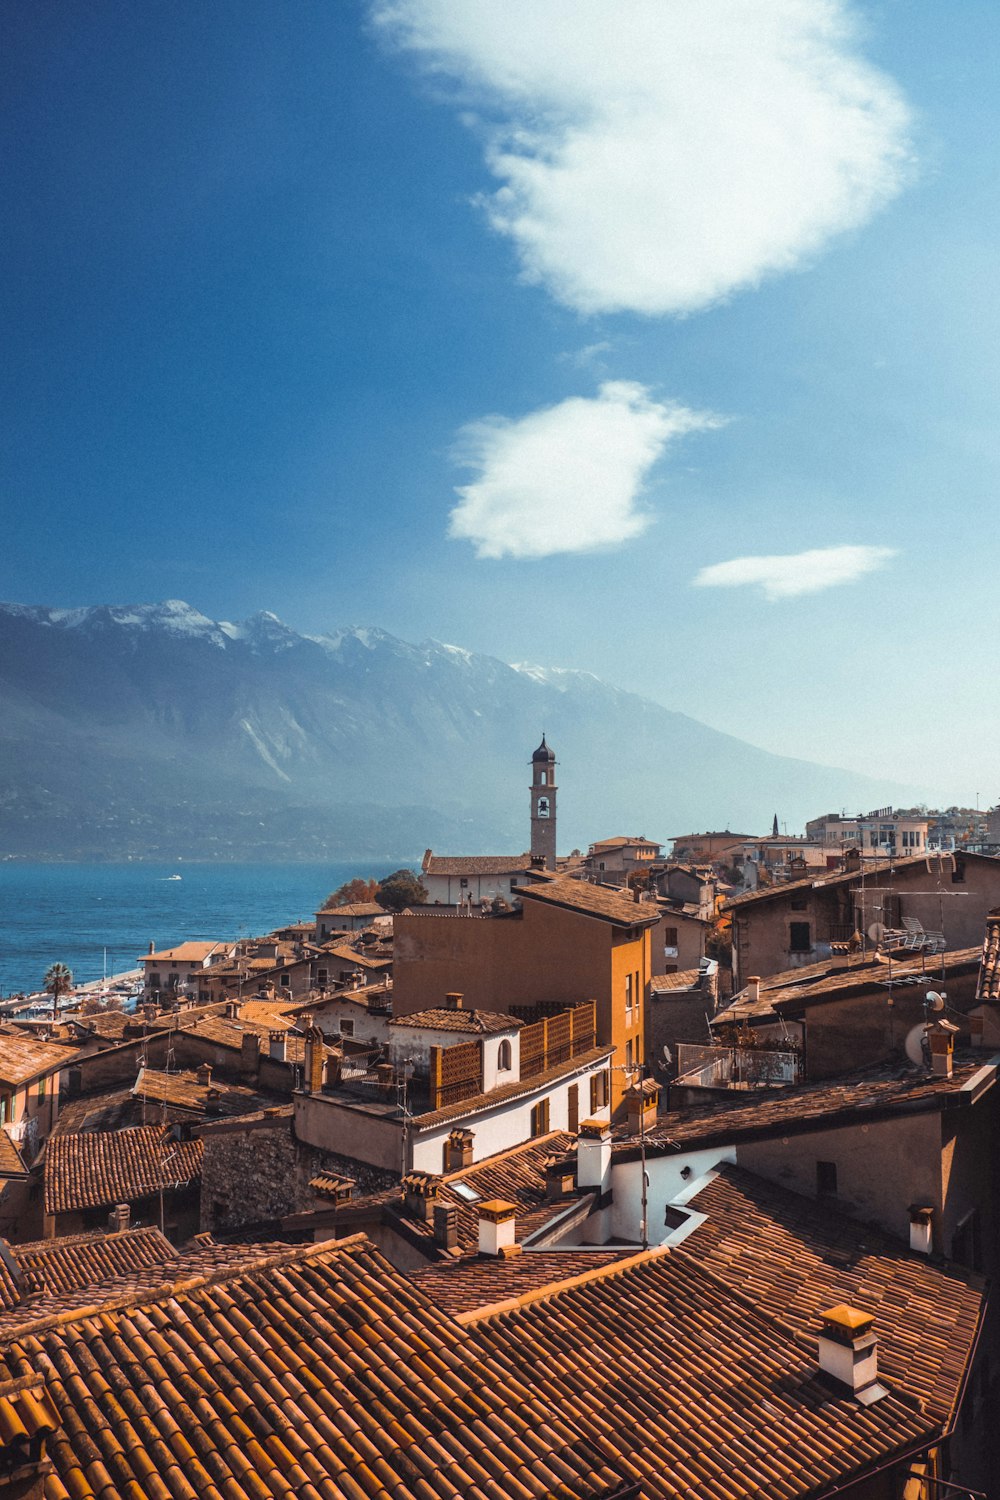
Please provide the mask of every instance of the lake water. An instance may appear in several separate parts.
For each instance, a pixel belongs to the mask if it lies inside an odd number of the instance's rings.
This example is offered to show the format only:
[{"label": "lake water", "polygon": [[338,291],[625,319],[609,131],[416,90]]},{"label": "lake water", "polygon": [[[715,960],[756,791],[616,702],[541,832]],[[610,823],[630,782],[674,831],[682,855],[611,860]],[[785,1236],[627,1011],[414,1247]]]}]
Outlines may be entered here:
[{"label": "lake water", "polygon": [[134,969],[152,941],[159,949],[186,939],[225,940],[258,935],[294,921],[310,919],[328,894],[351,877],[379,878],[404,865],[414,866],[412,857],[385,863],[368,862],[259,865],[207,864],[163,866],[141,863],[89,865],[0,862],[0,993],[38,990],[49,965],[57,960],[68,964],[78,984],[101,978],[106,961],[108,974]]}]

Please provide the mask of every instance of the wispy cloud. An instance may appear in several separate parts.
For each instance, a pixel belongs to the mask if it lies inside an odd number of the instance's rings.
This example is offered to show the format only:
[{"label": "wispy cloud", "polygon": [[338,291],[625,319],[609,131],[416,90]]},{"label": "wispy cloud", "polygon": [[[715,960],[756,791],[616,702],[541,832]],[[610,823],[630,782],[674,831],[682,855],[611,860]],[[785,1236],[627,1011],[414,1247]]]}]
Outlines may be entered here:
[{"label": "wispy cloud", "polygon": [[884,566],[896,553],[895,549],[882,546],[854,546],[846,545],[804,551],[796,554],[748,556],[704,567],[692,581],[696,586],[723,587],[760,586],[766,598],[773,600],[813,593],[851,582]]},{"label": "wispy cloud", "polygon": [[595,0],[371,0],[374,17],[387,39],[416,53],[437,76],[456,82],[462,98],[495,121],[486,131],[486,162],[501,186],[482,200],[492,225],[515,242],[525,278],[544,285],[560,302],[586,313],[627,310],[650,315],[689,313],[771,274],[793,270],[839,233],[862,224],[901,189],[910,170],[909,111],[895,82],[864,60],[848,0]]},{"label": "wispy cloud", "polygon": [[684,434],[721,426],[721,417],[653,399],[645,386],[631,382],[615,381],[602,384],[595,398],[574,397],[514,420],[493,416],[468,425],[460,433],[455,455],[459,462],[477,472],[473,482],[456,490],[460,501],[451,513],[450,536],[474,542],[479,558],[539,558],[557,553],[581,552],[621,543],[644,532],[651,518],[640,507],[644,482],[668,446]]}]

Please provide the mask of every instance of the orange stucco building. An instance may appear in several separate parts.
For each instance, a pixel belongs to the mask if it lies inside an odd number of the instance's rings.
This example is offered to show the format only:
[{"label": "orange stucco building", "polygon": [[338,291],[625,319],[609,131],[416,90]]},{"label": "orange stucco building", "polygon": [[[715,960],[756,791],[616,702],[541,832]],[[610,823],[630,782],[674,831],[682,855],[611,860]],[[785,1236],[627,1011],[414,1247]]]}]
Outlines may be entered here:
[{"label": "orange stucco building", "polygon": [[645,1061],[651,970],[651,931],[661,916],[656,905],[636,902],[617,893],[569,879],[520,890],[520,910],[496,915],[461,915],[430,910],[395,918],[393,1007],[396,1018],[439,1005],[447,992],[462,991],[468,1007],[534,1019],[591,998],[596,1004],[598,1042],[615,1046],[612,1062],[612,1109],[618,1108],[629,1080],[624,1070]]}]

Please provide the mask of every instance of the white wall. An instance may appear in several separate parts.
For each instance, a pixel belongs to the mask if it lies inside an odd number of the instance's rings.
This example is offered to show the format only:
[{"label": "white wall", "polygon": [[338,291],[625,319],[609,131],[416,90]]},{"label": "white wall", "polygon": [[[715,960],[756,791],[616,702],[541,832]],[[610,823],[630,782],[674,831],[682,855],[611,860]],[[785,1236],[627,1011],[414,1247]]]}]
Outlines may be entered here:
[{"label": "white wall", "polygon": [[[477,1162],[531,1139],[531,1115],[533,1107],[545,1098],[549,1098],[549,1128],[552,1132],[569,1130],[569,1089],[576,1082],[579,1090],[579,1116],[581,1120],[593,1117],[589,1108],[591,1076],[606,1070],[606,1059],[556,1083],[533,1090],[513,1100],[502,1102],[471,1115],[450,1118],[447,1122],[421,1130],[415,1128],[412,1134],[413,1169],[440,1173],[443,1169],[444,1145],[450,1132],[457,1128],[469,1128],[473,1133],[473,1161]],[[596,1118],[608,1118],[607,1108],[596,1112]]]},{"label": "white wall", "polygon": [[[649,1182],[647,1193],[648,1240],[653,1246],[666,1239],[672,1231],[664,1225],[665,1208],[687,1185],[721,1162],[736,1162],[735,1145],[723,1145],[673,1155],[648,1157],[646,1167]],[[637,1160],[613,1164],[611,1182],[613,1197],[610,1218],[611,1237],[637,1242],[640,1238],[642,1179],[641,1161]],[[685,1168],[690,1169],[687,1177],[682,1175]]]}]

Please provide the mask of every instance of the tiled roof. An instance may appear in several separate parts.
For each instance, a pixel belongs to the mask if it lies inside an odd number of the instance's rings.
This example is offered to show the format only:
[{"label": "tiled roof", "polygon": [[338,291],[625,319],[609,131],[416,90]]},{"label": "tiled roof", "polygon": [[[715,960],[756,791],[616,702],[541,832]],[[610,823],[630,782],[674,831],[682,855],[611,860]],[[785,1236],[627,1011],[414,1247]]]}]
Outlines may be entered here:
[{"label": "tiled roof", "polygon": [[651,1251],[579,1276],[554,1292],[528,1291],[514,1308],[455,1323],[359,1237],[319,1245],[248,1247],[181,1259],[157,1286],[151,1274],[104,1284],[99,1298],[0,1320],[0,1377],[42,1376],[60,1423],[47,1445],[54,1472],[44,1480],[44,1500],[151,1500],[262,1500],[280,1496],[290,1500],[608,1500],[630,1484],[647,1500],[806,1499],[850,1482],[940,1435],[905,1387],[866,1407],[817,1376],[815,1351],[683,1251]]},{"label": "tiled roof", "polygon": [[391,1027],[410,1026],[449,1032],[485,1034],[519,1030],[525,1023],[507,1014],[475,1009],[462,1009],[453,1010],[441,1008],[426,1010],[397,1017],[389,1023]]},{"label": "tiled roof", "polygon": [[694,989],[698,987],[701,971],[697,968],[666,974],[653,976],[650,981],[651,993],[655,995],[674,991]]},{"label": "tiled roof", "polygon": [[323,947],[321,952],[325,955],[339,959],[346,964],[366,969],[379,970],[384,968],[392,959],[372,957],[349,946],[340,944],[333,944]]},{"label": "tiled roof", "polygon": [[23,1177],[28,1175],[28,1170],[15,1143],[4,1129],[0,1128],[0,1180],[13,1177]]},{"label": "tiled roof", "polygon": [[687,1207],[706,1215],[705,1222],[684,1240],[685,1250],[728,1285],[753,1298],[762,1310],[801,1334],[804,1347],[814,1347],[819,1312],[841,1301],[874,1315],[880,1377],[910,1392],[942,1423],[950,1423],[986,1297],[983,1276],[910,1252],[900,1241],[734,1166],[723,1164],[714,1180],[688,1201]]},{"label": "tiled roof", "polygon": [[10,1251],[21,1270],[29,1275],[35,1288],[52,1293],[63,1292],[90,1285],[150,1266],[161,1266],[177,1259],[177,1251],[157,1228],[142,1227],[117,1233],[96,1232],[11,1246]]},{"label": "tiled roof", "polygon": [[445,1318],[363,1241],[277,1249],[201,1277],[193,1275],[144,1299],[109,1298],[99,1313],[82,1308],[74,1319],[20,1329],[0,1363],[0,1377],[44,1367],[62,1425],[47,1447],[55,1472],[45,1483],[45,1499],[106,1500],[111,1496],[243,1500],[282,1496],[330,1500],[500,1500],[546,1500],[557,1495],[599,1500],[612,1494],[621,1480],[611,1455],[603,1454],[573,1420],[515,1375],[489,1368],[478,1339]]},{"label": "tiled roof", "polygon": [[488,1352],[497,1378],[517,1377],[530,1391],[571,1415],[599,1450],[639,1487],[644,1500],[783,1498],[817,1496],[929,1438],[936,1426],[907,1399],[892,1392],[866,1408],[845,1389],[837,1392],[818,1376],[815,1346],[810,1352],[742,1295],[705,1272],[691,1256],[677,1250],[651,1253],[511,1310],[466,1325]]},{"label": "tiled roof", "polygon": [[133,1018],[123,1011],[108,1010],[90,1014],[73,1016],[73,1021],[82,1029],[89,1033],[109,1040],[122,1041],[125,1030]]},{"label": "tiled roof", "polygon": [[579,881],[568,879],[541,886],[519,887],[518,894],[522,899],[542,902],[575,911],[581,914],[612,922],[618,926],[632,927],[640,925],[651,925],[660,919],[660,910],[652,903],[638,903],[611,890]]},{"label": "tiled roof", "polygon": [[387,915],[386,910],[376,902],[363,902],[334,906],[325,906],[321,909],[323,913],[335,913],[346,918],[373,917],[383,917]]},{"label": "tiled roof", "polygon": [[637,847],[650,847],[659,848],[660,844],[640,836],[617,836],[594,842],[590,847],[593,852],[614,848]]},{"label": "tiled roof", "polygon": [[985,935],[981,956],[981,965],[977,991],[977,1001],[1000,1000],[1000,913],[991,912],[987,919]]},{"label": "tiled roof", "polygon": [[[478,1247],[478,1202],[499,1199],[515,1204],[516,1212],[516,1234],[518,1242],[526,1240],[571,1202],[569,1196],[554,1204],[547,1200],[545,1169],[549,1161],[562,1156],[570,1149],[575,1137],[565,1132],[553,1132],[548,1135],[498,1154],[471,1167],[446,1174],[439,1178],[438,1204],[457,1210],[458,1250],[469,1253]],[[433,1225],[405,1219],[412,1233],[430,1243],[433,1237]],[[401,1214],[399,1189],[395,1188],[372,1198],[398,1208]]]},{"label": "tiled roof", "polygon": [[41,1076],[69,1066],[76,1053],[62,1045],[41,1041],[22,1033],[3,1031],[0,1035],[0,1083],[15,1088]]},{"label": "tiled roof", "polygon": [[253,1112],[265,1106],[269,1101],[251,1089],[226,1082],[220,1079],[200,1080],[196,1071],[169,1073],[144,1067],[140,1072],[131,1092],[137,1097],[155,1103],[163,1103],[174,1108],[204,1114],[238,1115]]},{"label": "tiled roof", "polygon": [[916,987],[923,984],[927,987],[946,979],[973,972],[980,960],[981,952],[978,947],[950,950],[934,956],[932,974],[922,956],[889,962],[885,958],[844,957],[827,960],[795,970],[784,971],[760,980],[757,1000],[752,1000],[745,991],[734,997],[731,1003],[713,1018],[712,1025],[741,1020],[762,1020],[780,1013],[785,1015],[849,995],[887,994],[890,979],[895,987],[908,980]]},{"label": "tiled roof", "polygon": [[421,1290],[435,1305],[453,1316],[487,1308],[545,1287],[554,1286],[592,1271],[621,1262],[635,1254],[631,1249],[568,1250],[527,1251],[508,1259],[496,1259],[474,1255],[457,1262],[433,1262],[408,1274]]},{"label": "tiled roof", "polygon": [[52,1214],[133,1201],[157,1193],[161,1185],[169,1189],[188,1185],[199,1180],[204,1147],[201,1140],[177,1142],[163,1139],[164,1132],[157,1124],[116,1131],[56,1135],[49,1139],[45,1167],[45,1213]]},{"label": "tiled roof", "polygon": [[531,866],[531,857],[529,853],[495,856],[456,856],[450,857],[435,855],[428,851],[422,863],[421,873],[431,875],[471,875],[486,876],[515,874],[528,870]]},{"label": "tiled roof", "polygon": [[[883,1118],[899,1113],[916,1113],[968,1107],[996,1081],[996,1067],[982,1062],[959,1062],[951,1079],[914,1068],[874,1068],[832,1081],[766,1091],[748,1103],[745,1093],[739,1102],[721,1102],[659,1117],[645,1132],[646,1151],[687,1149],[697,1144],[718,1144],[749,1135],[764,1138],[778,1131],[790,1135],[847,1123]],[[615,1127],[616,1148],[638,1149],[639,1138],[624,1125]]]},{"label": "tiled roof", "polygon": [[170,962],[180,964],[203,963],[206,958],[217,951],[222,951],[225,945],[220,942],[198,941],[187,941],[175,947],[148,954],[142,956],[142,962],[147,965]]},{"label": "tiled roof", "polygon": [[60,1112],[50,1134],[54,1135],[86,1131],[110,1131],[124,1128],[128,1125],[142,1122],[135,1119],[136,1099],[129,1087],[108,1090],[68,1100],[60,1105]]},{"label": "tiled roof", "polygon": [[[724,910],[743,907],[750,904],[783,897],[787,894],[814,889],[823,890],[862,880],[862,870],[856,869],[824,876],[813,874],[805,878],[787,882],[762,890],[751,891],[732,898],[725,903]],[[919,866],[927,868],[929,863],[936,862],[936,856],[922,853],[893,859],[864,859],[864,880],[892,871],[897,873]],[[983,861],[993,865],[997,864],[997,858],[963,851],[960,857],[966,861]]]}]

